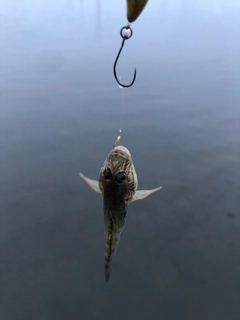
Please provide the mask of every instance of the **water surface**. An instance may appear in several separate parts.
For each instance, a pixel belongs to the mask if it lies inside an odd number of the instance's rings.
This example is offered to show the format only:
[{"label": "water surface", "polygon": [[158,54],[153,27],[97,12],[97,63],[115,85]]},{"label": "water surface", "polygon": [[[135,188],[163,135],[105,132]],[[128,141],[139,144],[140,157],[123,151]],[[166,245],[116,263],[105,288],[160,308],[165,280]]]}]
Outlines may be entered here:
[{"label": "water surface", "polygon": [[[238,320],[240,316],[240,60],[240,5],[238,0],[220,1],[150,0],[144,12],[132,26],[134,34],[126,43],[117,69],[123,83],[131,80],[133,68],[137,67],[137,78],[134,86],[127,90],[120,89],[113,78],[112,67],[121,42],[119,29],[126,24],[125,1],[95,0],[23,1],[3,0],[0,5],[0,147],[1,178],[0,243],[0,320],[136,319],[191,320]],[[130,149],[138,175],[140,188],[151,188],[162,185],[164,189],[144,200],[130,205],[125,229],[116,255],[112,264],[110,282],[106,284],[104,277],[104,246],[102,198],[93,192],[79,177],[79,171],[92,178],[97,178],[100,167],[118,135],[119,128],[123,128],[121,143]]]}]

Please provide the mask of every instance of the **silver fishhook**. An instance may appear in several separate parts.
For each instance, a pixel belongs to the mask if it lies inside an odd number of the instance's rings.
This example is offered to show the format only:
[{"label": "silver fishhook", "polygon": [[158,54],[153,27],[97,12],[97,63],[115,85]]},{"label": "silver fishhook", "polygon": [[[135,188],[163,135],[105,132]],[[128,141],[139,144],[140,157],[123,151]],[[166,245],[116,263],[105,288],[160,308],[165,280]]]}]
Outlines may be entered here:
[{"label": "silver fishhook", "polygon": [[[125,85],[120,82],[117,77],[116,70],[116,66],[120,55],[124,45],[126,39],[127,40],[132,37],[133,32],[130,26],[129,25],[124,27],[120,30],[120,34],[123,39],[121,46],[115,61],[114,63],[113,70],[114,76],[118,84],[122,87],[128,87],[132,86],[135,81],[136,75],[136,67],[134,70],[134,74],[132,82],[128,85]],[[123,35],[124,28],[125,29],[130,30],[130,34],[129,36]]]}]

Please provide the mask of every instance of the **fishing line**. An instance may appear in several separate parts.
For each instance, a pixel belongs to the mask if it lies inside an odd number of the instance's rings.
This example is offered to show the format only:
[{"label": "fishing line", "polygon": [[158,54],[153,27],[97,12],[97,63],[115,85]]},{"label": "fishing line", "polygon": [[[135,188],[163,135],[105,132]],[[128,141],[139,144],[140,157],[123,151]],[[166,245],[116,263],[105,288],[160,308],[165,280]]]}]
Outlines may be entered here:
[{"label": "fishing line", "polygon": [[120,104],[119,119],[120,126],[119,131],[119,133],[115,142],[113,146],[113,148],[115,147],[120,140],[121,139],[122,129],[122,115],[123,105],[124,99],[124,95],[123,86],[122,88],[119,84],[119,88],[122,89],[121,98]]},{"label": "fishing line", "polygon": [[121,91],[122,89],[120,104],[120,112],[119,119],[120,125],[119,134],[113,146],[113,148],[115,147],[120,140],[121,139],[122,127],[122,114],[124,98],[124,93],[123,89],[129,87],[134,83],[136,75],[136,69],[135,71],[133,80],[131,84],[129,85],[125,85],[120,82],[121,80],[121,76],[119,76],[119,80],[117,79],[116,70],[116,66],[119,56],[124,45],[125,40],[130,39],[133,33],[129,23],[126,27],[124,27],[120,30],[120,34],[122,38],[123,39],[122,44],[116,59],[114,65],[114,75],[120,89]]},{"label": "fishing line", "polygon": [[[125,41],[131,38],[133,34],[130,24],[136,20],[144,8],[148,0],[127,0],[127,17],[128,23],[126,26],[122,27],[120,31],[120,35],[122,39],[122,42],[116,58],[113,67],[113,73],[116,81],[121,89],[130,87],[134,84],[136,77],[136,67],[134,70],[134,74],[131,83],[127,84],[123,84],[120,80],[122,80],[120,76],[118,80],[117,74],[117,70],[116,69],[119,57],[121,53],[125,43]],[[119,134],[113,146],[113,148],[114,148],[121,138],[122,129],[121,128],[122,114],[123,94],[123,90],[122,92],[121,102],[120,109],[120,125]]]}]

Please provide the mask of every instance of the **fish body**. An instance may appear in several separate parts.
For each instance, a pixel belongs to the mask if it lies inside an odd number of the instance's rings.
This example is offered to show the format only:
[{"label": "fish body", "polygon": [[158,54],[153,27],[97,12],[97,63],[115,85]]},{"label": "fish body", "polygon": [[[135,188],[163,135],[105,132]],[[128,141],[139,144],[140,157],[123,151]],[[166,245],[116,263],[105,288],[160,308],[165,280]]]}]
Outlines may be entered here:
[{"label": "fish body", "polygon": [[137,189],[138,183],[137,176],[129,150],[123,146],[117,146],[111,150],[103,164],[99,174],[99,177],[98,181],[90,179],[80,173],[80,176],[89,184],[92,189],[103,196],[104,202],[104,217],[105,239],[105,277],[107,282],[109,280],[110,272],[110,265],[118,246],[125,223],[128,205],[131,202],[142,199],[162,188],[160,187],[155,189],[138,191]]}]

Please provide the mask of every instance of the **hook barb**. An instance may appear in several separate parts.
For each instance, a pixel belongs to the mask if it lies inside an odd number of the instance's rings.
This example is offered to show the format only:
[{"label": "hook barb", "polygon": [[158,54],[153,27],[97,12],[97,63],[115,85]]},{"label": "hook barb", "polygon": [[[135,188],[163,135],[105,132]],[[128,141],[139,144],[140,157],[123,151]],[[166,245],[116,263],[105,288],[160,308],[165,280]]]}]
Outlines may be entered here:
[{"label": "hook barb", "polygon": [[[122,35],[123,40],[119,51],[115,61],[114,63],[113,70],[114,76],[117,82],[120,86],[125,88],[130,87],[134,84],[136,77],[136,67],[134,70],[134,74],[133,79],[131,83],[127,85],[122,84],[118,79],[116,71],[116,66],[120,55],[124,45],[125,41],[125,40],[129,39],[132,35],[132,31],[130,27],[129,26],[127,27],[123,27],[120,32],[121,37]],[[123,36],[122,32],[124,28],[129,29],[130,29],[131,33],[129,37]]]}]

